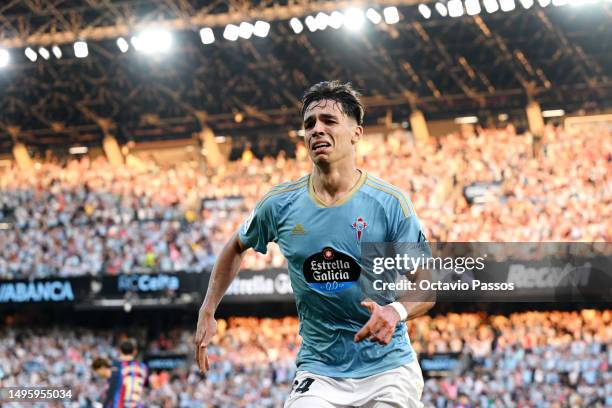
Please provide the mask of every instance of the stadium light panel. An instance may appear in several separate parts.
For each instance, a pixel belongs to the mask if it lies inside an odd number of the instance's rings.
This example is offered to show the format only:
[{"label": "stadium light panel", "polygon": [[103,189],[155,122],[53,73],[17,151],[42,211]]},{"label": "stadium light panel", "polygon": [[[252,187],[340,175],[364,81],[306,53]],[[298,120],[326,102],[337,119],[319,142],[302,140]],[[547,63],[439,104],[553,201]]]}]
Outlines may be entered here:
[{"label": "stadium light panel", "polygon": [[557,7],[567,5],[568,1],[566,0],[552,0],[552,5]]},{"label": "stadium light panel", "polygon": [[526,9],[528,9],[532,7],[534,3],[534,0],[520,0],[521,5]]},{"label": "stadium light panel", "polygon": [[549,4],[550,6],[551,0],[538,0],[539,5],[544,8],[545,6],[546,8]]},{"label": "stadium light panel", "polygon": [[239,37],[246,39],[250,39],[253,34],[254,28],[253,24],[246,22],[242,22],[239,27],[239,32],[238,30]]},{"label": "stadium light panel", "polygon": [[305,18],[305,23],[309,30],[312,32],[316,31],[318,29],[318,25],[315,18],[312,16],[310,15]]},{"label": "stadium light panel", "polygon": [[211,44],[215,41],[215,39],[214,34],[212,29],[208,27],[207,27],[200,29],[200,36],[202,43],[206,45]]},{"label": "stadium light panel", "polygon": [[78,58],[84,58],[88,56],[88,47],[86,42],[82,41],[76,41],[73,46],[75,55]]},{"label": "stadium light panel", "polygon": [[37,53],[31,48],[30,47],[26,48],[24,54],[25,52],[26,57],[32,62],[36,62],[36,61],[38,57]]},{"label": "stadium light panel", "polygon": [[481,8],[479,0],[465,0],[465,9],[467,14],[471,16],[477,15],[481,12]]},{"label": "stadium light panel", "polygon": [[304,27],[303,26],[303,25],[299,19],[294,17],[290,21],[290,25],[295,34],[298,34],[302,32]]},{"label": "stadium light panel", "polygon": [[129,43],[122,37],[121,37],[117,39],[116,43],[121,52],[124,53],[128,51],[129,47]]},{"label": "stadium light panel", "polygon": [[437,11],[442,17],[446,17],[448,15],[448,11],[446,7],[443,3],[439,2],[435,4],[435,7]]},{"label": "stadium light panel", "polygon": [[464,117],[458,117],[454,119],[454,122],[458,124],[473,124],[478,123],[478,117],[474,116],[466,116]]},{"label": "stadium light panel", "polygon": [[502,11],[507,12],[514,10],[516,6],[514,0],[500,0],[500,6]]},{"label": "stadium light panel", "polygon": [[138,34],[137,36],[132,38],[132,43],[137,51],[147,54],[168,52],[171,47],[172,43],[172,35],[168,30],[162,29],[149,29]]},{"label": "stadium light panel", "polygon": [[557,109],[553,110],[546,110],[542,111],[542,117],[547,118],[556,117],[560,117],[565,115],[565,111],[562,109]]},{"label": "stadium light panel", "polygon": [[270,28],[270,24],[267,22],[259,20],[255,22],[253,34],[256,36],[263,38],[267,36],[269,34]]},{"label": "stadium light panel", "polygon": [[429,19],[431,16],[431,9],[425,4],[420,4],[418,7],[418,9],[421,14],[425,19]]},{"label": "stadium light panel", "polygon": [[0,67],[4,67],[7,66],[10,60],[10,55],[8,51],[4,49],[0,49]]},{"label": "stadium light panel", "polygon": [[375,9],[371,8],[369,8],[366,12],[366,17],[374,24],[378,24],[382,21],[382,17]]},{"label": "stadium light panel", "polygon": [[318,29],[320,30],[324,30],[328,27],[330,17],[325,13],[321,12],[320,12],[316,15],[315,20]]},{"label": "stadium light panel", "polygon": [[86,154],[88,151],[88,147],[84,146],[75,146],[70,148],[69,149],[69,153],[74,155],[81,154]]},{"label": "stadium light panel", "polygon": [[497,1],[498,0],[484,0],[483,3],[484,7],[487,12],[491,14],[497,12],[499,9],[499,5]]},{"label": "stadium light panel", "polygon": [[57,59],[61,59],[62,57],[62,52],[60,47],[56,45],[55,44],[52,48],[52,52]]},{"label": "stadium light panel", "polygon": [[50,56],[50,55],[49,51],[45,48],[44,47],[40,47],[38,51],[39,55],[45,59],[45,60],[49,60]]},{"label": "stadium light panel", "polygon": [[344,13],[345,17],[344,22],[345,27],[350,30],[355,31],[360,30],[363,26],[365,18],[363,11],[359,9],[351,8]]},{"label": "stadium light panel", "polygon": [[223,37],[228,40],[231,41],[235,41],[238,39],[239,35],[239,27],[233,24],[228,24],[225,28],[224,30]]},{"label": "stadium light panel", "polygon": [[329,26],[335,29],[339,29],[344,24],[345,18],[344,14],[338,11],[335,11],[331,13],[330,17]]},{"label": "stadium light panel", "polygon": [[394,24],[398,23],[400,18],[399,15],[398,9],[396,7],[392,6],[393,7],[388,7],[383,10],[383,14],[385,19],[386,24]]},{"label": "stadium light panel", "polygon": [[464,13],[463,5],[461,1],[459,0],[449,0],[447,4],[449,16],[452,17],[459,17],[463,15]]}]

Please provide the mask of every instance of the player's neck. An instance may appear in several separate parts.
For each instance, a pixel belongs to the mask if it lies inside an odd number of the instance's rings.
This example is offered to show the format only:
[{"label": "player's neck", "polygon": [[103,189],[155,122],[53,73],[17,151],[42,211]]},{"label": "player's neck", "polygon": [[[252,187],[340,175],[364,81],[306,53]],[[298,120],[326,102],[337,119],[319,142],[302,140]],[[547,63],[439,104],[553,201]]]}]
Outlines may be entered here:
[{"label": "player's neck", "polygon": [[312,174],[312,185],[315,193],[320,200],[329,205],[341,200],[345,195],[349,193],[358,182],[361,176],[361,171],[356,168],[354,162],[341,166],[314,166]]}]

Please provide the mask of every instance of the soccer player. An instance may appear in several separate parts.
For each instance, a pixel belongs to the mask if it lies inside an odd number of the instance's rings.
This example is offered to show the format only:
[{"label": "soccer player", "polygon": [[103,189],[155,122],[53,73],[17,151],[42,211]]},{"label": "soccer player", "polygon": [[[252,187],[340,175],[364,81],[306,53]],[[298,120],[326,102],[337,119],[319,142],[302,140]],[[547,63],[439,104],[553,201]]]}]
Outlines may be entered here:
[{"label": "soccer player", "polygon": [[93,364],[93,368],[100,376],[109,380],[108,387],[103,405],[104,408],[141,408],[145,383],[146,381],[148,370],[145,364],[135,360],[138,351],[135,339],[126,339],[120,343],[120,355],[119,360],[111,363],[102,359],[96,359]]},{"label": "soccer player", "polygon": [[358,94],[349,84],[330,81],[316,84],[307,91],[302,100],[302,115],[305,132],[305,143],[314,166],[312,172],[296,181],[279,184],[261,199],[249,217],[222,250],[212,273],[206,295],[200,310],[195,339],[196,359],[202,373],[209,369],[207,347],[216,330],[215,310],[238,270],[245,250],[251,248],[265,254],[268,242],[277,242],[288,261],[290,278],[296,300],[303,343],[297,358],[298,371],[285,408],[384,407],[418,407],[423,388],[423,379],[415,353],[410,344],[404,321],[422,315],[434,305],[430,301],[374,303],[363,292],[363,285],[359,284],[361,244],[365,242],[425,242],[420,224],[409,200],[399,189],[382,180],[356,168],[356,145],[362,137],[364,110]]}]

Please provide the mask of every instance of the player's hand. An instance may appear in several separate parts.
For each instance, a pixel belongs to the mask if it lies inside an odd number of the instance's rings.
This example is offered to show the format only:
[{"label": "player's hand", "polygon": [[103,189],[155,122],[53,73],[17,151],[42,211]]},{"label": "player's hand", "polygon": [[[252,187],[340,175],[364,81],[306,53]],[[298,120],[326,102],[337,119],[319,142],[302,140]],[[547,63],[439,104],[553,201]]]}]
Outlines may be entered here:
[{"label": "player's hand", "polygon": [[372,301],[364,301],[360,303],[370,311],[371,316],[367,323],[357,332],[354,338],[354,342],[359,342],[365,339],[368,339],[385,345],[390,343],[393,334],[397,325],[400,321],[400,317],[398,313],[393,307],[388,305],[383,307]]},{"label": "player's hand", "polygon": [[213,314],[203,309],[200,309],[196,332],[195,339],[195,357],[201,374],[209,370],[210,366],[209,365],[207,348],[212,338],[216,334],[217,328],[217,323]]}]

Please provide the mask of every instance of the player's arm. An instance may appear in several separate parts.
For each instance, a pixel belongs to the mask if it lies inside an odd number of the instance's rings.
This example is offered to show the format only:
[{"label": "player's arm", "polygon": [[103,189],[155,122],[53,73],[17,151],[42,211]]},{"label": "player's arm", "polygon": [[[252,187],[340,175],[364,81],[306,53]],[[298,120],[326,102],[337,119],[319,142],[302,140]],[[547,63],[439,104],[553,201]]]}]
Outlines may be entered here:
[{"label": "player's arm", "polygon": [[214,315],[220,302],[239,270],[244,253],[247,248],[252,248],[261,253],[266,253],[268,242],[275,240],[276,234],[275,220],[272,200],[265,198],[258,204],[249,217],[223,248],[212,271],[206,295],[199,312],[198,322],[195,337],[196,361],[201,372],[206,372],[209,368],[207,352],[207,347],[217,330],[217,325]]},{"label": "player's arm", "polygon": [[240,266],[244,253],[247,248],[241,243],[237,231],[223,248],[214,266],[210,279],[206,295],[200,310],[203,314],[214,314],[223,296],[231,283],[239,271]]},{"label": "player's arm", "polygon": [[[405,293],[395,301],[404,307],[406,315],[404,319],[403,312],[400,308],[393,307],[393,311],[398,315],[400,321],[405,320],[407,321],[421,316],[427,313],[436,304],[436,293],[432,290],[417,290],[413,293]],[[420,269],[416,272],[415,287],[417,288],[421,287],[419,282],[423,280],[431,280],[429,271]],[[392,307],[388,305],[384,307]]]},{"label": "player's arm", "polygon": [[[426,314],[435,304],[436,300],[436,292],[433,290],[422,290],[420,283],[422,281],[431,281],[432,277],[431,270],[422,267],[410,274],[410,278],[404,274],[401,280],[409,280],[413,282],[415,290],[396,292],[396,303],[400,303],[401,307],[396,306],[392,308],[398,314],[401,320],[410,320]],[[424,237],[423,233],[419,232],[418,236],[423,238],[422,241],[417,243],[420,248],[418,252],[426,256],[431,256],[431,251],[427,242]],[[420,230],[420,225],[416,219],[418,227]]]},{"label": "player's arm", "polygon": [[195,341],[196,359],[198,365],[201,372],[205,372],[209,369],[209,365],[207,353],[207,347],[217,330],[217,323],[214,317],[217,308],[223,296],[238,272],[246,249],[240,241],[238,233],[235,233],[222,250],[214,266],[210,279],[206,295],[199,312]]},{"label": "player's arm", "polygon": [[[436,298],[434,291],[417,291],[407,291],[398,295],[394,303],[382,306],[372,301],[365,300],[361,305],[368,309],[371,315],[370,319],[356,334],[354,340],[357,342],[367,339],[387,345],[391,340],[396,327],[402,320],[410,320],[423,315],[435,305]],[[418,248],[423,248],[429,253],[429,247],[417,216],[412,212],[407,216],[405,206],[412,208],[408,200],[403,197],[407,203],[402,209],[402,203],[398,201],[397,206],[392,209],[390,224],[392,225],[391,242],[398,243],[416,243]],[[428,279],[429,271],[419,268],[413,275],[415,287],[419,288],[419,281]]]},{"label": "player's arm", "polygon": [[[390,304],[382,306],[372,301],[363,301],[361,304],[369,310],[371,317],[355,336],[354,340],[357,342],[367,339],[378,342],[382,344],[389,344],[392,338],[396,326],[403,320],[410,320],[423,315],[429,311],[435,304],[435,292],[429,291],[423,294],[423,300],[417,301],[413,299],[409,300],[407,294],[402,298],[396,300],[404,309],[403,311],[395,305]],[[418,286],[418,278],[416,282]],[[401,315],[405,313],[405,317]]]}]

